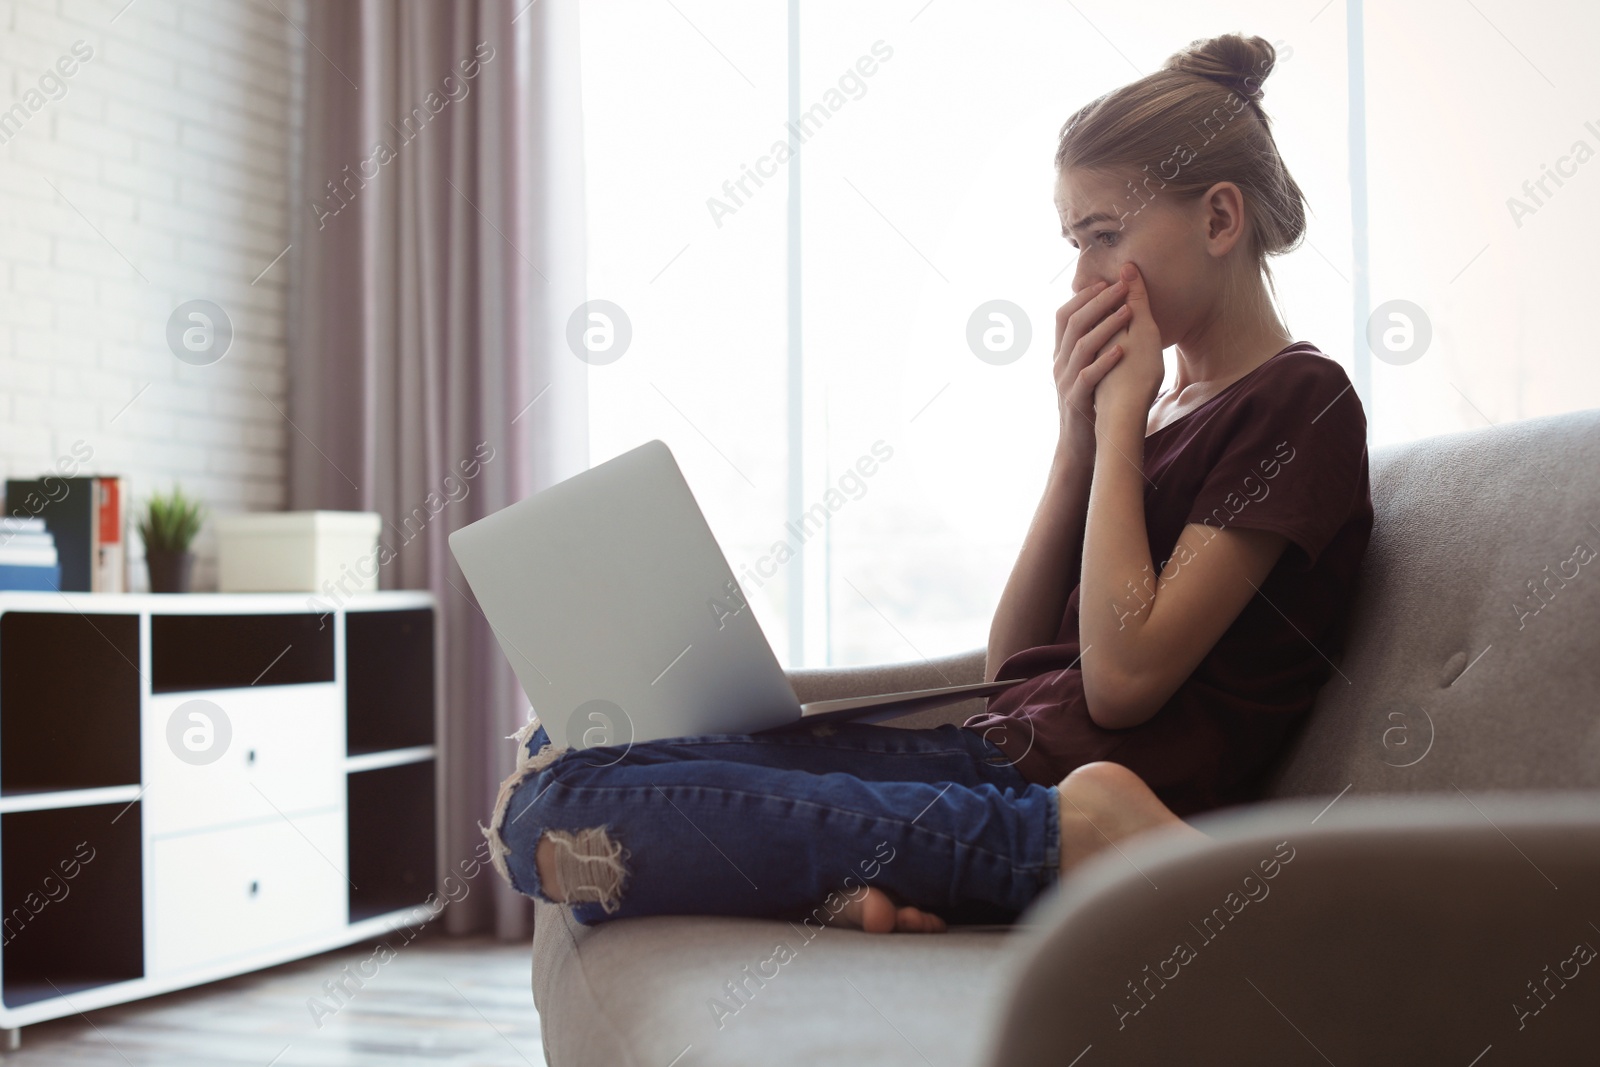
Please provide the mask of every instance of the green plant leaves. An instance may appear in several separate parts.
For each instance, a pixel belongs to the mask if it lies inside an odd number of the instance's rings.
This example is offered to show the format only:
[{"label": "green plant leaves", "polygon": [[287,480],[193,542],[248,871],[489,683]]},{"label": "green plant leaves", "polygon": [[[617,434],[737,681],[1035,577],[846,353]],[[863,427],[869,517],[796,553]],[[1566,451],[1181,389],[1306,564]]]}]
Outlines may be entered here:
[{"label": "green plant leaves", "polygon": [[205,509],[199,501],[185,495],[176,484],[169,494],[152,494],[147,501],[145,512],[139,522],[139,530],[147,551],[187,551],[203,522]]}]

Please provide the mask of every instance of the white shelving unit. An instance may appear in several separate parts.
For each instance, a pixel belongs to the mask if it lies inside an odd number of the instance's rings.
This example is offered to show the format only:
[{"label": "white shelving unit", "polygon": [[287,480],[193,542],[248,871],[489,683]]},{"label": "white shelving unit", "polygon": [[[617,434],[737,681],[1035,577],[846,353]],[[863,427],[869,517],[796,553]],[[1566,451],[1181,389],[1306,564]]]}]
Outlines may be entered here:
[{"label": "white shelving unit", "polygon": [[302,594],[106,594],[0,593],[0,1027],[6,1030],[247,972],[423,922],[440,870],[440,781],[435,771],[442,689],[434,599],[418,591],[362,594],[323,614]]}]

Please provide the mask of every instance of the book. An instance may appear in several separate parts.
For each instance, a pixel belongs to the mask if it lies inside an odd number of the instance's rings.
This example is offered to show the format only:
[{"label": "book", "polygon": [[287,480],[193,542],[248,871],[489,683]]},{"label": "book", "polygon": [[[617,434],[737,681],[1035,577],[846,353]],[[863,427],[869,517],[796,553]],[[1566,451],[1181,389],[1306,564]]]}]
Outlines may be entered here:
[{"label": "book", "polygon": [[19,566],[57,566],[59,562],[57,551],[52,543],[41,546],[21,546],[14,544],[0,545],[0,565]]},{"label": "book", "polygon": [[15,548],[54,548],[54,537],[47,532],[8,533],[0,532],[0,553]]},{"label": "book", "polygon": [[[39,479],[7,479],[5,514],[9,525],[22,523],[10,536],[39,532],[38,525],[53,538],[59,569],[58,589],[65,591],[96,592],[121,592],[126,590],[126,548],[123,479],[113,476],[46,477]],[[8,529],[0,526],[0,543],[6,539]]]},{"label": "book", "polygon": [[44,566],[18,566],[0,563],[0,590],[21,591],[55,591],[59,590],[61,569],[58,565]]},{"label": "book", "polygon": [[0,590],[56,591],[60,583],[60,566],[53,535],[49,533],[42,517],[0,517]]},{"label": "book", "polygon": [[123,478],[115,476],[95,478],[93,561],[92,590],[96,592],[123,592],[127,590],[125,520],[123,505]]}]

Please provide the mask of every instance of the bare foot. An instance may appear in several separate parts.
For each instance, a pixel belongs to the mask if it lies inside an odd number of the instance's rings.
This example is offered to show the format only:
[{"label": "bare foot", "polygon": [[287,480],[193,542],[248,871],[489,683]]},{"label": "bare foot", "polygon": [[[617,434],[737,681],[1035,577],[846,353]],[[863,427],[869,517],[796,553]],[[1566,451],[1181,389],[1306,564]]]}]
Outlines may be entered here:
[{"label": "bare foot", "polygon": [[945,932],[947,926],[942,918],[909,905],[897,907],[887,894],[877,888],[869,887],[863,895],[855,899],[846,898],[846,904],[836,917],[841,923],[871,933],[905,932],[910,933],[930,933]]},{"label": "bare foot", "polygon": [[1058,786],[1061,814],[1060,870],[1063,875],[1092,855],[1113,844],[1142,833],[1164,829],[1208,839],[1206,835],[1185,823],[1162,802],[1135,772],[1115,762],[1097,761],[1076,768]]}]

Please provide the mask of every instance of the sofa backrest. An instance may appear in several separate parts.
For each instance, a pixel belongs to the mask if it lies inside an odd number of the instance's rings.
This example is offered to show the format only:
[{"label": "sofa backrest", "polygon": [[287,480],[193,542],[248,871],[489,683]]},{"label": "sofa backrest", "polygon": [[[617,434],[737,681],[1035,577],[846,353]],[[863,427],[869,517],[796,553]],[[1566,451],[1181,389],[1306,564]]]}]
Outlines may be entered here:
[{"label": "sofa backrest", "polygon": [[1312,714],[1264,785],[1263,798],[1337,794],[1446,792],[1477,790],[1600,788],[1600,408],[1429,438],[1374,450],[1368,459],[1375,523],[1355,595],[1344,657],[1320,693]]}]

